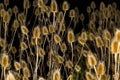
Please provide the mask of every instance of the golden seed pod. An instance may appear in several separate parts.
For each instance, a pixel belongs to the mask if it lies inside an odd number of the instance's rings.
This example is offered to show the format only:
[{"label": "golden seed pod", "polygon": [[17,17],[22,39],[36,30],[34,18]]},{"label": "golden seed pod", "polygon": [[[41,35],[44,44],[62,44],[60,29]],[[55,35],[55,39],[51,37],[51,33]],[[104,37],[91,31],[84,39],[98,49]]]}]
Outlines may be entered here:
[{"label": "golden seed pod", "polygon": [[20,44],[21,50],[26,50],[28,47],[26,43],[25,42],[21,42]]},{"label": "golden seed pod", "polygon": [[119,48],[119,42],[114,39],[113,39],[111,43],[111,53],[114,54],[118,54]]},{"label": "golden seed pod", "polygon": [[95,38],[97,47],[99,48],[104,46],[103,40],[102,40],[100,36],[99,36]]},{"label": "golden seed pod", "polygon": [[12,72],[9,71],[9,74],[8,72],[7,76],[5,80],[16,80],[16,79]]},{"label": "golden seed pod", "polygon": [[21,69],[21,64],[19,62],[15,61],[14,64],[14,66],[17,72],[18,71]]},{"label": "golden seed pod", "polygon": [[24,67],[26,68],[23,68],[23,73],[24,77],[25,77],[29,78],[31,75],[29,70],[28,67]]},{"label": "golden seed pod", "polygon": [[[105,74],[101,76],[101,80],[110,80],[110,76]],[[115,80],[116,80],[116,79],[115,78]]]},{"label": "golden seed pod", "polygon": [[43,36],[44,35],[48,35],[49,34],[47,26],[43,26],[42,29]]},{"label": "golden seed pod", "polygon": [[81,13],[80,16],[80,20],[83,21],[84,21],[85,18],[83,13]]},{"label": "golden seed pod", "polygon": [[75,68],[74,68],[76,72],[80,72],[81,68],[79,65],[75,65]]},{"label": "golden seed pod", "polygon": [[67,1],[64,1],[62,5],[63,12],[64,11],[70,10],[69,9],[69,5]]},{"label": "golden seed pod", "polygon": [[84,49],[82,54],[84,57],[88,57],[89,53],[89,51],[85,50]]},{"label": "golden seed pod", "polygon": [[88,64],[91,68],[95,66],[97,63],[96,57],[92,54],[89,54],[87,60]]},{"label": "golden seed pod", "polygon": [[71,11],[70,9],[69,16],[70,18],[74,18],[75,16],[75,10],[73,8]]},{"label": "golden seed pod", "polygon": [[16,15],[19,11],[18,12],[18,7],[15,5],[13,8],[13,13]]},{"label": "golden seed pod", "polygon": [[92,1],[91,4],[91,9],[95,9],[96,7],[96,5],[94,1]]},{"label": "golden seed pod", "polygon": [[50,33],[54,33],[55,31],[55,27],[53,25],[49,25],[49,31]]},{"label": "golden seed pod", "polygon": [[36,42],[36,39],[32,37],[31,40],[31,45],[34,46],[35,46]]},{"label": "golden seed pod", "polygon": [[105,5],[104,2],[101,2],[100,5],[100,11],[103,11],[105,9]]},{"label": "golden seed pod", "polygon": [[80,35],[78,38],[78,43],[82,45],[83,46],[84,46],[86,42],[85,39],[83,39]]},{"label": "golden seed pod", "polygon": [[20,61],[21,67],[22,68],[23,68],[27,67],[27,63],[23,60]]},{"label": "golden seed pod", "polygon": [[58,55],[57,58],[58,63],[61,64],[64,62],[64,58],[62,56]]},{"label": "golden seed pod", "polygon": [[1,17],[4,17],[6,13],[7,12],[3,9],[1,9],[0,14],[1,12]]},{"label": "golden seed pod", "polygon": [[86,41],[88,38],[87,33],[85,31],[81,33],[81,37]]},{"label": "golden seed pod", "polygon": [[91,7],[89,5],[87,8],[87,13],[89,13],[90,15],[91,11]]},{"label": "golden seed pod", "polygon": [[37,43],[38,45],[42,45],[43,43],[43,39],[42,38],[38,38]]},{"label": "golden seed pod", "polygon": [[22,80],[29,80],[27,77],[23,76]]},{"label": "golden seed pod", "polygon": [[13,24],[12,28],[16,30],[17,28],[18,30],[19,24],[19,23],[17,19],[15,19],[13,23]]},{"label": "golden seed pod", "polygon": [[25,17],[24,13],[19,13],[18,15],[18,19],[21,23],[21,24],[25,21]]},{"label": "golden seed pod", "polygon": [[40,34],[41,34],[39,26],[38,26],[34,28],[33,35],[34,38],[40,38]]},{"label": "golden seed pod", "polygon": [[67,47],[65,43],[62,43],[60,47],[61,50],[64,54],[67,50]]},{"label": "golden seed pod", "polygon": [[4,3],[6,7],[9,5],[9,0],[4,0]]},{"label": "golden seed pod", "polygon": [[66,61],[65,65],[68,69],[72,69],[73,67],[73,62],[69,60],[67,61]]},{"label": "golden seed pod", "polygon": [[53,79],[51,80],[61,80],[61,77],[60,70],[58,69],[54,71],[53,75]]},{"label": "golden seed pod", "polygon": [[50,7],[51,5],[51,12],[54,13],[58,12],[58,6],[56,0],[52,0]]},{"label": "golden seed pod", "polygon": [[38,55],[42,58],[44,58],[45,52],[45,50],[41,48],[39,48]]},{"label": "golden seed pod", "polygon": [[5,40],[1,38],[0,39],[0,47],[4,47],[5,45]]},{"label": "golden seed pod", "polygon": [[8,10],[9,15],[12,16],[12,9],[10,7]]},{"label": "golden seed pod", "polygon": [[29,32],[27,27],[23,25],[22,24],[21,29],[22,34],[27,35],[28,35],[28,31]]},{"label": "golden seed pod", "polygon": [[4,9],[4,7],[3,3],[0,3],[0,10]]},{"label": "golden seed pod", "polygon": [[42,77],[38,77],[40,78],[37,80],[46,80]]},{"label": "golden seed pod", "polygon": [[69,30],[67,36],[68,43],[73,43],[75,40],[75,36],[73,30]]},{"label": "golden seed pod", "polygon": [[41,8],[42,8],[44,4],[43,0],[38,0],[37,4],[38,2],[38,7]]},{"label": "golden seed pod", "polygon": [[1,64],[3,68],[7,68],[9,65],[9,56],[5,54],[4,55],[3,53],[2,58]]},{"label": "golden seed pod", "polygon": [[36,3],[39,3],[35,0],[34,0],[32,5],[34,8],[38,6],[38,4]]},{"label": "golden seed pod", "polygon": [[61,23],[63,20],[63,16],[64,16],[62,11],[61,10],[58,14],[58,18],[57,18],[59,23]]},{"label": "golden seed pod", "polygon": [[4,17],[3,18],[3,22],[7,24],[7,22],[8,24],[10,20],[10,16],[9,12],[6,11]]},{"label": "golden seed pod", "polygon": [[62,24],[62,26],[60,26],[60,31],[65,32],[66,28],[65,24]]},{"label": "golden seed pod", "polygon": [[73,76],[70,74],[67,79],[68,80],[73,80]]},{"label": "golden seed pod", "polygon": [[59,35],[58,34],[54,34],[54,40],[56,44],[60,43],[61,41],[61,39]]},{"label": "golden seed pod", "polygon": [[11,51],[12,54],[16,54],[17,50],[14,46],[13,48],[12,46]]},{"label": "golden seed pod", "polygon": [[97,74],[100,75],[104,75],[105,71],[105,66],[103,62],[100,62],[97,66]]},{"label": "golden seed pod", "polygon": [[35,14],[37,17],[40,13],[40,9],[37,7],[35,10]]},{"label": "golden seed pod", "polygon": [[115,33],[115,37],[116,41],[120,42],[120,30],[118,28]]},{"label": "golden seed pod", "polygon": [[89,36],[89,40],[93,41],[95,39],[95,35],[94,34],[90,32]]},{"label": "golden seed pod", "polygon": [[26,9],[30,8],[30,4],[29,0],[24,0],[23,5],[24,9]]},{"label": "golden seed pod", "polygon": [[113,9],[111,4],[108,4],[108,7],[107,7],[110,12],[112,12]]},{"label": "golden seed pod", "polygon": [[111,39],[111,35],[109,31],[108,30],[104,30],[104,34],[103,35],[104,39],[110,41]]},{"label": "golden seed pod", "polygon": [[113,9],[116,9],[117,7],[117,6],[116,2],[113,2],[112,5]]},{"label": "golden seed pod", "polygon": [[94,80],[95,78],[93,74],[89,72],[86,72],[85,76],[86,78],[86,80]]}]

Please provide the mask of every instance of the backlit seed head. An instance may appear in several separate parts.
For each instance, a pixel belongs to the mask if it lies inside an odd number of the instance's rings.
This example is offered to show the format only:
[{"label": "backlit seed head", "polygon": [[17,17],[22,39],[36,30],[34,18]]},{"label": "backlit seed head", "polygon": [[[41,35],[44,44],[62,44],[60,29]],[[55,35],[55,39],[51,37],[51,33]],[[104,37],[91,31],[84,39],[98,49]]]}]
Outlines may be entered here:
[{"label": "backlit seed head", "polygon": [[25,42],[21,42],[20,44],[21,50],[26,50],[28,47],[26,43]]},{"label": "backlit seed head", "polygon": [[88,64],[91,68],[95,66],[97,63],[96,57],[92,54],[89,54],[87,60]]},{"label": "backlit seed head", "polygon": [[66,61],[65,65],[68,69],[72,69],[73,67],[73,62],[69,60],[67,61]]},{"label": "backlit seed head", "polygon": [[96,5],[94,1],[92,1],[91,4],[91,9],[95,9],[96,7]]},{"label": "backlit seed head", "polygon": [[82,53],[84,57],[88,57],[89,53],[89,51],[85,50],[83,50],[83,53]]},{"label": "backlit seed head", "polygon": [[81,68],[79,65],[75,65],[75,68],[74,68],[76,72],[80,72]]},{"label": "backlit seed head", "polygon": [[42,45],[43,43],[43,39],[42,38],[38,38],[37,41],[37,42],[38,45]]},{"label": "backlit seed head", "polygon": [[38,53],[41,58],[43,58],[45,54],[45,53],[44,49],[40,48],[39,47],[39,52]]},{"label": "backlit seed head", "polygon": [[69,14],[70,18],[74,18],[75,16],[75,10],[73,9],[71,10],[70,10]]},{"label": "backlit seed head", "polygon": [[89,38],[88,37],[86,32],[82,32],[81,35],[81,36],[85,41]]},{"label": "backlit seed head", "polygon": [[44,27],[43,25],[42,30],[43,35],[48,35],[48,29],[45,25]]},{"label": "backlit seed head", "polygon": [[4,7],[3,3],[0,3],[0,10],[4,9]]},{"label": "backlit seed head", "polygon": [[5,80],[16,80],[16,79],[12,72],[9,71],[9,74],[8,72],[7,76]]},{"label": "backlit seed head", "polygon": [[3,17],[4,17],[6,13],[7,12],[3,9],[1,9],[0,13],[2,18]]},{"label": "backlit seed head", "polygon": [[33,35],[34,38],[40,38],[40,34],[41,34],[39,26],[38,26],[34,28]]},{"label": "backlit seed head", "polygon": [[21,30],[22,34],[27,35],[28,35],[29,30],[28,29],[26,26],[22,25],[21,28]]},{"label": "backlit seed head", "polygon": [[60,31],[65,32],[66,28],[65,24],[62,24],[62,26],[60,26]]},{"label": "backlit seed head", "polygon": [[55,31],[55,27],[53,25],[49,25],[49,31],[50,33],[54,33]]},{"label": "backlit seed head", "polygon": [[37,17],[40,13],[40,9],[37,7],[35,10],[35,14]]},{"label": "backlit seed head", "polygon": [[9,15],[12,16],[12,9],[10,7],[8,10]]},{"label": "backlit seed head", "polygon": [[99,35],[97,38],[96,36],[95,42],[96,40],[96,44],[98,48],[105,46],[104,45],[103,41]]},{"label": "backlit seed head", "polygon": [[21,67],[22,68],[23,68],[27,67],[27,63],[23,60],[20,61]]},{"label": "backlit seed head", "polygon": [[64,54],[66,52],[67,48],[67,47],[65,43],[62,43],[60,47],[61,50]]},{"label": "backlit seed head", "polygon": [[61,77],[60,70],[58,69],[54,71],[53,75],[53,79],[51,80],[61,80]]},{"label": "backlit seed head", "polygon": [[12,47],[11,50],[12,54],[16,54],[17,50],[15,47]]},{"label": "backlit seed head", "polygon": [[12,26],[14,30],[15,28],[15,30],[19,27],[19,23],[17,19],[15,19]]},{"label": "backlit seed head", "polygon": [[89,72],[86,72],[85,76],[86,78],[86,80],[94,80],[94,78],[95,78],[93,74]]},{"label": "backlit seed head", "polygon": [[113,54],[117,54],[119,49],[119,45],[118,40],[117,42],[114,38],[111,43],[111,53]]},{"label": "backlit seed head", "polygon": [[24,77],[25,77],[29,78],[31,75],[29,70],[26,66],[24,69],[23,67],[23,73]]},{"label": "backlit seed head", "polygon": [[78,38],[78,43],[82,45],[83,46],[84,46],[86,42],[85,39],[83,39],[80,35]]},{"label": "backlit seed head", "polygon": [[18,13],[18,19],[21,23],[22,25],[25,20],[25,16],[24,13],[20,13],[19,15]]},{"label": "backlit seed head", "polygon": [[69,30],[67,36],[68,43],[73,43],[75,40],[75,36],[73,30]]},{"label": "backlit seed head", "polygon": [[73,78],[72,74],[70,74],[67,79],[68,80],[73,80]]},{"label": "backlit seed head", "polygon": [[13,13],[16,15],[19,11],[18,12],[18,7],[15,5],[13,8]]},{"label": "backlit seed head", "polygon": [[38,2],[38,7],[41,8],[42,8],[44,4],[43,0],[38,0],[37,4]]},{"label": "backlit seed head", "polygon": [[105,8],[105,6],[104,2],[101,2],[100,5],[100,9],[102,12]]},{"label": "backlit seed head", "polygon": [[46,80],[42,77],[38,77],[40,78],[37,80]]},{"label": "backlit seed head", "polygon": [[5,40],[1,38],[0,39],[0,47],[4,47],[5,45]]},{"label": "backlit seed head", "polygon": [[55,13],[58,12],[58,6],[56,0],[52,0],[51,5],[51,12]]},{"label": "backlit seed head", "polygon": [[115,33],[115,37],[116,41],[120,42],[120,30],[118,28]]},{"label": "backlit seed head", "polygon": [[61,10],[58,14],[58,18],[57,18],[59,23],[63,21],[63,16],[64,16],[62,11]]},{"label": "backlit seed head", "polygon": [[4,55],[3,53],[2,58],[1,64],[3,68],[7,68],[9,65],[9,56],[5,54]]},{"label": "backlit seed head", "polygon": [[32,5],[34,8],[38,6],[38,2],[35,0],[34,0]]},{"label": "backlit seed head", "polygon": [[27,77],[23,76],[22,80],[29,80]]},{"label": "backlit seed head", "polygon": [[33,47],[36,43],[36,39],[32,37],[31,40],[31,44]]},{"label": "backlit seed head", "polygon": [[58,34],[54,34],[54,40],[56,44],[60,43],[61,41],[61,39],[59,35]]},{"label": "backlit seed head", "polygon": [[19,62],[15,61],[14,64],[14,66],[16,70],[17,71],[21,69],[21,64]]},{"label": "backlit seed head", "polygon": [[24,0],[23,5],[24,9],[26,9],[30,8],[30,4],[29,0]]},{"label": "backlit seed head", "polygon": [[62,5],[63,12],[64,11],[70,10],[69,9],[69,5],[67,1],[64,1]]},{"label": "backlit seed head", "polygon": [[108,30],[104,30],[104,32],[103,36],[105,40],[110,40],[111,39],[111,35],[109,31]]},{"label": "backlit seed head", "polygon": [[100,62],[97,66],[97,71],[98,75],[104,75],[105,71],[105,66],[103,62]]},{"label": "backlit seed head", "polygon": [[5,23],[9,23],[10,19],[10,15],[9,12],[6,11],[4,16],[3,19],[4,24]]},{"label": "backlit seed head", "polygon": [[91,9],[89,5],[87,8],[87,13],[89,13],[90,15]]},{"label": "backlit seed head", "polygon": [[95,39],[95,35],[93,33],[89,33],[89,40],[92,41]]},{"label": "backlit seed head", "polygon": [[81,13],[80,16],[80,20],[83,21],[84,21],[85,18],[83,13]]},{"label": "backlit seed head", "polygon": [[10,5],[9,4],[9,0],[4,0],[5,7],[6,6]]},{"label": "backlit seed head", "polygon": [[57,58],[58,63],[61,64],[64,62],[64,58],[62,56],[58,55]]}]

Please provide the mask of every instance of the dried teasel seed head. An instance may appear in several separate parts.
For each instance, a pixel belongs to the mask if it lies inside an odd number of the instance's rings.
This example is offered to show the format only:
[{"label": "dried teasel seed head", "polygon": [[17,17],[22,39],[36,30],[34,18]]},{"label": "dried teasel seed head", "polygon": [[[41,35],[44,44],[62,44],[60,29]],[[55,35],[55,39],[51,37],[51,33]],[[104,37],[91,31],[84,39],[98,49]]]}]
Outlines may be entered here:
[{"label": "dried teasel seed head", "polygon": [[64,16],[62,11],[61,10],[58,14],[58,18],[57,18],[59,23],[61,23],[63,20],[63,16]]},{"label": "dried teasel seed head", "polygon": [[40,13],[40,9],[37,7],[35,10],[35,16],[38,16]]},{"label": "dried teasel seed head", "polygon": [[86,42],[85,39],[83,39],[80,35],[78,38],[78,43],[82,45],[83,46],[84,46]]},{"label": "dried teasel seed head", "polygon": [[72,69],[73,67],[73,62],[69,60],[67,61],[66,61],[65,65],[68,69]]},{"label": "dried teasel seed head", "polygon": [[28,35],[29,30],[28,29],[26,26],[22,25],[21,28],[21,30],[22,34],[27,35]]},{"label": "dried teasel seed head", "polygon": [[26,9],[30,8],[30,4],[29,0],[24,0],[23,5],[24,9]]},{"label": "dried teasel seed head", "polygon": [[119,45],[118,40],[117,42],[114,38],[111,43],[111,53],[114,54],[118,54],[119,49]]},{"label": "dried teasel seed head", "polygon": [[8,10],[9,15],[12,16],[12,9],[10,7]]},{"label": "dried teasel seed head", "polygon": [[75,40],[75,36],[73,30],[69,30],[67,36],[68,43],[73,43]]},{"label": "dried teasel seed head", "polygon": [[67,47],[65,43],[62,43],[60,47],[61,50],[64,54],[66,52],[67,48]]},{"label": "dried teasel seed head", "polygon": [[70,18],[74,18],[75,16],[75,10],[73,9],[71,10],[70,10],[69,14]]},{"label": "dried teasel seed head", "polygon": [[89,5],[87,8],[87,13],[90,14],[91,12],[91,7]]},{"label": "dried teasel seed head", "polygon": [[61,64],[64,62],[64,58],[62,56],[58,55],[57,58],[58,63]]},{"label": "dried teasel seed head", "polygon": [[53,79],[51,80],[61,80],[61,77],[60,70],[58,69],[54,71],[53,74]]},{"label": "dried teasel seed head", "polygon": [[105,46],[104,45],[103,41],[100,36],[99,36],[95,38],[96,44],[98,48]]},{"label": "dried teasel seed head", "polygon": [[64,11],[70,10],[69,9],[69,5],[67,1],[64,1],[62,5],[63,12]]},{"label": "dried teasel seed head", "polygon": [[104,34],[103,35],[104,39],[110,41],[111,37],[111,35],[109,31],[108,30],[104,30]]},{"label": "dried teasel seed head", "polygon": [[39,47],[39,52],[38,53],[41,58],[43,58],[45,54],[45,53],[44,49],[40,48]]},{"label": "dried teasel seed head", "polygon": [[18,30],[19,24],[19,23],[17,19],[15,19],[13,23],[12,28],[16,30],[17,28]]},{"label": "dried teasel seed head", "polygon": [[34,8],[38,6],[38,4],[36,3],[39,3],[35,0],[34,0],[32,5]]},{"label": "dried teasel seed head", "polygon": [[94,1],[92,1],[91,4],[91,9],[95,9],[96,7],[96,5]]},{"label": "dried teasel seed head", "polygon": [[38,77],[40,78],[37,80],[46,80],[42,77]]},{"label": "dried teasel seed head", "polygon": [[94,78],[95,78],[93,74],[89,72],[86,72],[85,76],[86,78],[86,80],[94,80]]},{"label": "dried teasel seed head", "polygon": [[40,34],[41,34],[39,26],[38,26],[34,28],[33,35],[34,38],[40,38]]},{"label": "dried teasel seed head", "polygon": [[20,61],[21,67],[22,68],[23,68],[27,67],[27,63],[23,60]]},{"label": "dried teasel seed head", "polygon": [[120,30],[118,28],[115,33],[115,37],[116,41],[120,42]]},{"label": "dried teasel seed head", "polygon": [[16,54],[17,50],[15,47],[12,47],[11,50],[12,54]]},{"label": "dried teasel seed head", "polygon": [[81,68],[79,65],[75,65],[75,68],[74,68],[76,72],[80,72]]},{"label": "dried teasel seed head", "polygon": [[85,32],[85,31],[81,33],[81,37],[86,41],[88,39],[87,32]]},{"label": "dried teasel seed head", "polygon": [[50,33],[54,33],[55,31],[55,27],[53,25],[49,25],[49,31]]},{"label": "dried teasel seed head", "polygon": [[0,3],[0,10],[4,9],[4,7],[3,3]]},{"label": "dried teasel seed head", "polygon": [[13,13],[16,15],[19,11],[17,6],[15,5],[13,8]]},{"label": "dried teasel seed head", "polygon": [[68,80],[73,80],[73,78],[72,74],[70,74],[67,79]]},{"label": "dried teasel seed head", "polygon": [[5,80],[16,80],[16,79],[12,72],[9,71]]},{"label": "dried teasel seed head", "polygon": [[62,26],[60,26],[60,31],[65,32],[66,28],[65,24],[62,24]]},{"label": "dried teasel seed head", "polygon": [[42,29],[43,36],[44,35],[48,35],[49,31],[48,33],[48,29],[47,26],[43,26]]},{"label": "dried teasel seed head", "polygon": [[4,47],[5,45],[5,40],[1,38],[0,39],[0,47]]},{"label": "dried teasel seed head", "polygon": [[7,24],[8,23],[9,23],[11,17],[10,16],[9,12],[7,11],[6,10],[4,17],[3,18],[3,22]]},{"label": "dried teasel seed head", "polygon": [[14,64],[14,66],[16,70],[17,71],[21,69],[21,64],[19,62],[15,61]]},{"label": "dried teasel seed head", "polygon": [[37,3],[39,8],[42,8],[44,4],[43,0],[38,0],[38,2]]},{"label": "dried teasel seed head", "polygon": [[3,68],[7,68],[9,65],[9,56],[5,54],[4,55],[3,53],[2,58],[1,64]]},{"label": "dried teasel seed head", "polygon": [[4,0],[4,3],[6,7],[9,5],[9,0]]},{"label": "dried teasel seed head", "polygon": [[60,43],[61,41],[61,39],[59,35],[58,34],[54,34],[54,40],[56,44]]},{"label": "dried teasel seed head", "polygon": [[96,57],[92,54],[89,54],[87,60],[88,64],[91,68],[95,66],[97,63]]},{"label": "dried teasel seed head", "polygon": [[28,47],[26,43],[25,42],[21,42],[20,44],[21,50],[26,50]]},{"label": "dried teasel seed head", "polygon": [[27,77],[23,76],[22,79],[23,80],[29,80]]},{"label": "dried teasel seed head", "polygon": [[102,12],[105,8],[105,6],[104,2],[101,2],[100,5],[100,9]]},{"label": "dried teasel seed head", "polygon": [[82,53],[84,57],[88,57],[89,53],[89,51],[85,50],[83,50],[83,53]]},{"label": "dried teasel seed head", "polygon": [[95,35],[94,34],[90,32],[89,35],[89,40],[92,41],[95,39]]},{"label": "dried teasel seed head", "polygon": [[83,22],[85,18],[83,13],[81,13],[80,16],[80,20]]},{"label": "dried teasel seed head", "polygon": [[43,43],[43,39],[42,38],[38,38],[37,43],[38,45],[42,45]]},{"label": "dried teasel seed head", "polygon": [[97,71],[98,75],[104,75],[105,71],[105,66],[104,62],[99,62],[99,64],[97,66]]},{"label": "dried teasel seed head", "polygon": [[51,5],[51,12],[54,13],[58,12],[58,6],[56,0],[52,0],[50,7]]},{"label": "dried teasel seed head", "polygon": [[28,67],[24,67],[26,68],[23,68],[23,73],[24,77],[25,77],[29,78],[31,75],[29,70]]},{"label": "dried teasel seed head", "polygon": [[4,17],[6,13],[7,12],[3,9],[0,10],[1,17]]}]

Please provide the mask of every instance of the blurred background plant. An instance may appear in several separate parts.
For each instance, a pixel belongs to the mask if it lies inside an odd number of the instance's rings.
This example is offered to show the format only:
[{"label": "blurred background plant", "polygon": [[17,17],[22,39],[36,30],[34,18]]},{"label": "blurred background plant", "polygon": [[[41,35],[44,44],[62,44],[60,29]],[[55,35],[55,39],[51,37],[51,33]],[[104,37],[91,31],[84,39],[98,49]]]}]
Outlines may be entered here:
[{"label": "blurred background plant", "polygon": [[[5,0],[0,3],[0,71],[1,77],[0,75],[0,80],[120,80],[120,51],[119,47],[120,37],[120,12],[115,2],[107,5],[103,2],[100,2],[99,8],[93,0],[90,4],[86,9],[87,15],[83,13],[79,12],[79,7],[71,8],[69,1],[65,0],[61,5],[55,0],[47,1],[49,0],[36,0],[32,1],[26,0],[20,1],[23,3],[22,8],[15,5],[12,7],[10,6],[11,0]],[[79,23],[81,26],[78,31],[76,30]]]}]

